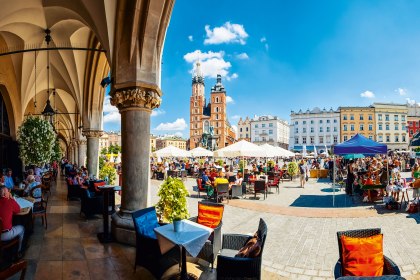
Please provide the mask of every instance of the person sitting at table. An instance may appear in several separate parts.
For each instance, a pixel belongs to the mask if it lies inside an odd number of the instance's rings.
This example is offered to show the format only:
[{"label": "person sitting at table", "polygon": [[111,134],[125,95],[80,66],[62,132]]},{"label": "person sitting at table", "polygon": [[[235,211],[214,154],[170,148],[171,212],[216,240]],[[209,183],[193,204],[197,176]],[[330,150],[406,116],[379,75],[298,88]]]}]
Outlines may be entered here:
[{"label": "person sitting at table", "polygon": [[14,182],[12,176],[12,170],[9,168],[8,168],[6,173],[7,174],[3,176],[3,185],[10,190],[14,187]]},{"label": "person sitting at table", "polygon": [[13,239],[17,236],[19,237],[19,247],[18,249],[19,257],[21,257],[22,244],[24,236],[24,226],[20,225],[13,226],[12,223],[13,215],[20,213],[20,207],[18,203],[14,200],[9,190],[5,187],[0,187],[0,217],[2,220],[3,225],[3,230],[1,233],[1,241],[9,241]]},{"label": "person sitting at table", "polygon": [[213,195],[214,191],[211,180],[210,181],[209,175],[209,171],[204,171],[202,177],[202,185],[206,188],[207,192],[207,197],[209,198]]},{"label": "person sitting at table", "polygon": [[217,174],[216,169],[212,168],[214,169],[211,169],[211,171],[209,175],[209,178],[211,182],[215,182],[214,181],[217,176]]},{"label": "person sitting at table", "polygon": [[32,189],[41,184],[35,180],[35,176],[33,175],[28,175],[27,180],[27,185],[24,190],[24,195],[26,196],[30,194]]},{"label": "person sitting at table", "polygon": [[80,171],[78,171],[74,177],[73,180],[73,185],[78,185],[82,186],[84,182],[83,175],[82,177],[82,172]]},{"label": "person sitting at table", "polygon": [[[220,184],[229,184],[229,182],[227,178],[226,180],[225,174],[221,171],[220,171],[217,178],[215,179],[213,184],[215,189],[217,190],[217,186]],[[229,187],[229,191],[231,187],[231,186],[230,184]]]}]

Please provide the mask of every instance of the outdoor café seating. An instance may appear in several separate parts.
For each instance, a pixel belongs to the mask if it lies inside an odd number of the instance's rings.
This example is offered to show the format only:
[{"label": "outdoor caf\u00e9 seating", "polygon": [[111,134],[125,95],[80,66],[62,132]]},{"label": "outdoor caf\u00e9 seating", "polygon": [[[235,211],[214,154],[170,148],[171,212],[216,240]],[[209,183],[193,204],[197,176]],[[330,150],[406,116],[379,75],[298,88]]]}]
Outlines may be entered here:
[{"label": "outdoor caf\u00e9 seating", "polygon": [[84,188],[80,189],[81,195],[81,209],[80,214],[83,213],[86,218],[88,218],[98,214],[102,214],[103,210],[104,200],[102,196],[98,195],[94,192]]},{"label": "outdoor caf\u00e9 seating", "polygon": [[[34,220],[37,216],[42,218],[42,224],[43,226],[45,222],[45,229],[47,229],[47,213],[48,197],[47,193],[41,191],[41,196],[39,201],[35,201],[33,205],[32,219]],[[32,194],[36,192],[38,188],[40,191],[41,189],[40,185],[37,187],[33,189],[32,190]]]},{"label": "outdoor caf\u00e9 seating", "polygon": [[242,185],[232,185],[231,189],[231,193],[230,195],[231,199],[235,197],[241,197],[243,196],[243,192]]},{"label": "outdoor caf\u00e9 seating", "polygon": [[258,229],[255,236],[244,235],[240,234],[223,234],[222,243],[222,248],[217,258],[217,280],[228,279],[261,279],[261,274],[262,256],[267,233],[267,226],[264,220],[260,218]]},{"label": "outdoor caf\u00e9 seating", "polygon": [[81,186],[79,185],[73,184],[73,183],[71,178],[67,178],[66,182],[67,184],[67,200],[76,199],[80,199],[80,190]]},{"label": "outdoor caf\u00e9 seating", "polygon": [[180,258],[179,247],[174,247],[164,254],[162,254],[160,248],[154,229],[160,226],[157,218],[155,206],[143,209],[139,210],[132,213],[132,216],[136,233],[136,254],[134,266],[134,270],[136,270],[136,266],[139,265],[147,269],[158,279],[159,279],[166,270],[179,262]]},{"label": "outdoor caf\u00e9 seating", "polygon": [[263,194],[265,201],[267,194],[267,190],[265,181],[261,180],[256,180],[254,183],[253,193],[254,195],[254,199],[256,199],[258,193],[259,195],[259,193]]},{"label": "outdoor caf\u00e9 seating", "polygon": [[219,184],[218,186],[217,184],[217,189],[215,193],[216,197],[216,202],[223,201],[224,198],[228,199],[227,200],[228,203],[229,201],[229,184]]},{"label": "outdoor caf\u00e9 seating", "polygon": [[205,202],[198,202],[198,216],[192,217],[188,220],[213,228],[213,232],[209,238],[204,245],[197,257],[206,261],[210,263],[212,268],[213,268],[216,257],[222,246],[222,241],[221,230],[223,225],[222,220],[224,209],[224,205],[219,203]]},{"label": "outdoor caf\u00e9 seating", "polygon": [[[343,276],[373,276],[375,275],[363,275],[366,274],[373,274],[372,270],[373,265],[382,265],[381,258],[378,261],[378,255],[383,258],[383,272],[379,275],[375,276],[389,275],[395,275],[400,276],[400,271],[397,265],[390,259],[383,254],[382,249],[382,237],[380,228],[373,228],[371,229],[363,229],[343,231],[337,232],[338,245],[339,249],[339,259],[335,265],[334,274],[335,278],[337,279]],[[366,260],[367,255],[363,254],[363,263],[358,261],[362,258],[356,254],[360,251],[367,251],[372,254],[371,260]],[[356,245],[349,244],[347,248],[352,248],[352,251],[344,247],[346,241],[346,237],[357,238],[360,240],[351,240],[348,242],[357,242]],[[372,238],[376,238],[380,236],[380,241],[376,241]],[[342,260],[345,256],[348,260]],[[368,250],[365,246],[370,246]],[[380,244],[373,243],[375,242],[380,243]]]},{"label": "outdoor caf\u00e9 seating", "polygon": [[200,178],[196,179],[197,185],[197,190],[199,199],[200,197],[200,192],[205,192],[203,193],[207,194],[207,190],[202,184],[202,180],[203,179]]}]

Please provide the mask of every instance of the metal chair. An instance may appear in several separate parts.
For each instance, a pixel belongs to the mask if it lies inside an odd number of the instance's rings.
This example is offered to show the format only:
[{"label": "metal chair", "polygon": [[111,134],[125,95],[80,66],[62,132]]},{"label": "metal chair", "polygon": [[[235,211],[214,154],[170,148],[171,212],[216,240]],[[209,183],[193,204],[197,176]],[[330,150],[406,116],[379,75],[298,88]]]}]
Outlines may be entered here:
[{"label": "metal chair", "polygon": [[231,190],[231,194],[230,196],[231,198],[236,197],[242,197],[243,195],[242,185],[232,185]]},{"label": "metal chair", "polygon": [[[355,230],[341,231],[337,232],[338,245],[339,249],[339,259],[336,264],[334,271],[334,275],[336,279],[343,276],[342,263],[342,256],[343,252],[342,251],[341,236],[354,237],[360,238],[365,237],[370,237],[381,233],[381,228],[373,228],[371,229],[361,229]],[[385,256],[384,257],[384,268],[383,275],[396,275],[400,276],[401,275],[400,271],[398,267],[392,260]]]},{"label": "metal chair", "polygon": [[226,197],[228,204],[229,202],[229,184],[218,184],[216,188],[216,202],[218,202],[220,197],[221,200],[220,201],[222,202],[224,197],[225,199]]},{"label": "metal chair", "polygon": [[279,187],[280,181],[279,177],[274,177],[274,179],[273,180],[268,182],[267,187],[270,188],[270,192],[271,190],[271,188],[276,188],[276,192],[279,193]]},{"label": "metal chair", "polygon": [[238,252],[252,236],[239,234],[223,234],[222,248],[220,253],[217,258],[217,280],[230,279],[261,279],[261,272],[262,256],[267,233],[267,226],[264,220],[260,218],[258,230],[258,235],[261,241],[261,250],[259,255],[254,258],[239,258],[235,256]]},{"label": "metal chair", "polygon": [[264,197],[264,201],[266,199],[267,193],[266,189],[267,190],[265,181],[259,180],[258,180],[254,182],[254,199],[256,199],[256,195],[259,193],[262,193]]},{"label": "metal chair", "polygon": [[36,193],[38,189],[42,194],[41,195],[40,201],[35,201],[33,207],[32,217],[33,221],[36,217],[41,217],[42,219],[42,225],[44,225],[44,219],[45,221],[45,229],[47,229],[47,212],[48,198],[49,198],[47,194],[42,192],[41,186],[37,186],[31,190],[31,196],[35,198],[35,199],[39,199],[33,194]]}]

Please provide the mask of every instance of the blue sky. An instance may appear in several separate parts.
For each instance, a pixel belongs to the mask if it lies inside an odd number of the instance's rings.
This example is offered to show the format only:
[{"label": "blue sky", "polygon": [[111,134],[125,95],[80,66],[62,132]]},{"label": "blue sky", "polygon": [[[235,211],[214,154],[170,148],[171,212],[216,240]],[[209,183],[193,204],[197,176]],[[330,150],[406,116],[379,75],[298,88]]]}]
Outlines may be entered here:
[{"label": "blue sky", "polygon": [[[389,102],[402,103],[420,101],[420,9],[420,1],[386,0],[323,0],[266,1],[264,6],[250,0],[234,1],[212,0],[178,0],[175,4],[166,38],[162,63],[162,81],[163,101],[161,107],[152,114],[151,132],[158,135],[174,134],[189,138],[189,99],[191,95],[191,69],[198,58],[202,61],[207,97],[215,81],[215,74],[223,74],[223,83],[231,101],[228,105],[228,115],[231,123],[236,125],[239,117],[268,114],[275,115],[289,121],[290,111],[317,107],[326,108],[351,105],[368,105],[374,102]],[[104,130],[119,130],[120,124],[115,111],[105,99]]]}]

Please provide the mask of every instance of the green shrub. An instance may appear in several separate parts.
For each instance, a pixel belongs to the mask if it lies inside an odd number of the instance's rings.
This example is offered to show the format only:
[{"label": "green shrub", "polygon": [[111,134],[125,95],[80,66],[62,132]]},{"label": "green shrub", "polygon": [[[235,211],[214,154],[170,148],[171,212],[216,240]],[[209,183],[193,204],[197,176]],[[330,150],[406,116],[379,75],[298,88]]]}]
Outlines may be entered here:
[{"label": "green shrub", "polygon": [[100,169],[99,174],[99,178],[103,180],[107,180],[105,179],[108,178],[109,184],[113,185],[115,183],[116,175],[116,171],[112,164],[108,163],[107,163]]},{"label": "green shrub", "polygon": [[295,177],[298,173],[298,166],[296,162],[294,161],[293,161],[288,164],[288,172],[291,177],[292,180],[294,175]]},{"label": "green shrub", "polygon": [[221,159],[220,159],[216,161],[216,164],[219,166],[223,166],[224,161]]},{"label": "green shrub", "polygon": [[244,169],[247,165],[246,161],[244,160],[240,160],[239,165],[239,169],[243,171]]},{"label": "green shrub", "polygon": [[173,178],[169,176],[162,184],[159,189],[158,194],[160,198],[156,206],[156,210],[162,222],[166,222],[170,223],[176,220],[186,219],[189,218],[188,206],[186,197],[190,195],[181,179]]}]

